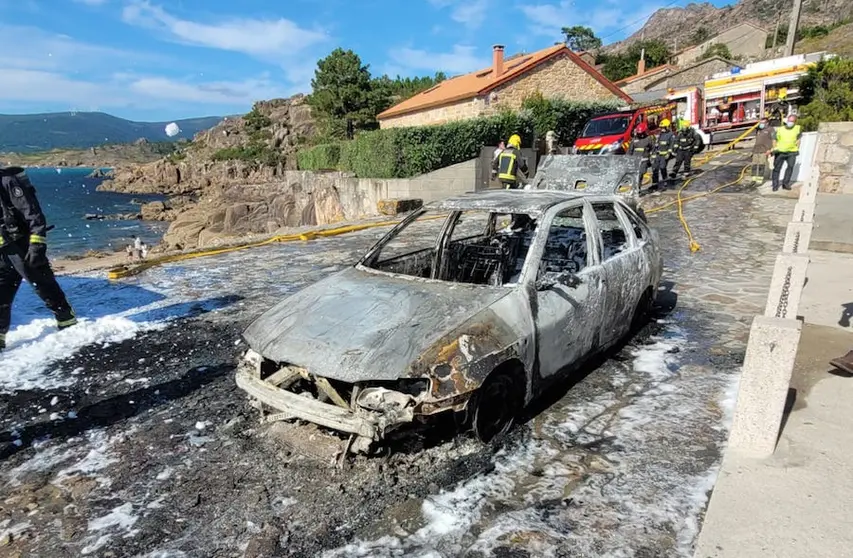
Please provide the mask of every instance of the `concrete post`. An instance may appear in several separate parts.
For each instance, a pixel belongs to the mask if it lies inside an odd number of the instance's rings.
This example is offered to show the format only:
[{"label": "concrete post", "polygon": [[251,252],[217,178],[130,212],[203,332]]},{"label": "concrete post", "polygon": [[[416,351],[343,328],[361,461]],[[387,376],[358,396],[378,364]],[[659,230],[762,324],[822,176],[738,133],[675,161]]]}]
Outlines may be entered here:
[{"label": "concrete post", "polygon": [[801,333],[802,323],[798,320],[761,316],[756,316],[753,321],[741,375],[737,401],[727,447],[755,457],[766,457],[772,455],[776,446]]},{"label": "concrete post", "polygon": [[794,320],[797,316],[797,311],[805,282],[807,269],[809,261],[809,257],[800,253],[795,254],[789,253],[777,256],[764,314],[766,317],[789,318]]},{"label": "concrete post", "polygon": [[813,223],[805,222],[790,222],[787,229],[782,252],[793,254],[802,254],[807,252],[813,227]]},{"label": "concrete post", "polygon": [[812,222],[815,209],[815,203],[810,203],[798,202],[795,206],[792,220],[796,222]]}]

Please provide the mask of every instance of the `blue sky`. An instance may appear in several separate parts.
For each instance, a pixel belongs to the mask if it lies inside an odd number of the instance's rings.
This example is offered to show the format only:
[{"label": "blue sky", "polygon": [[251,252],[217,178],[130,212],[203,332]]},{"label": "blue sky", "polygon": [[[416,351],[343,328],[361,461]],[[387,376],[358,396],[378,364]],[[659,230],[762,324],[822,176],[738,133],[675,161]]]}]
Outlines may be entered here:
[{"label": "blue sky", "polygon": [[464,73],[490,64],[492,44],[504,43],[508,53],[545,48],[561,38],[559,31],[563,25],[589,25],[609,43],[632,33],[656,9],[674,2],[661,0],[475,0],[168,0],[0,0],[0,39],[5,47],[0,62],[0,113],[15,113],[100,110],[129,119],[162,121],[195,116],[246,113],[253,101],[309,91],[316,61],[338,46],[355,50],[375,74],[414,76],[444,71],[450,74]]}]

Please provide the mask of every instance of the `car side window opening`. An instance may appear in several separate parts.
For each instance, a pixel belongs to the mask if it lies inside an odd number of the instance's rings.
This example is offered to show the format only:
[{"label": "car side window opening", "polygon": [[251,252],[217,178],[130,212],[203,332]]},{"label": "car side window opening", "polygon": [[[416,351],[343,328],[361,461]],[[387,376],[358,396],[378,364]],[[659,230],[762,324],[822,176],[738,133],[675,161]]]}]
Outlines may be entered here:
[{"label": "car side window opening", "polygon": [[589,265],[589,257],[587,245],[587,233],[583,218],[583,206],[576,206],[562,211],[555,216],[550,225],[544,251],[540,261],[539,278],[547,274],[557,274],[565,272],[574,273],[579,273]]},{"label": "car side window opening", "polygon": [[400,230],[396,234],[390,241],[386,243],[374,257],[372,267],[377,270],[425,278],[429,278],[432,271],[432,262],[440,233],[451,211],[426,211]]},{"label": "car side window opening", "polygon": [[644,232],[642,227],[639,222],[639,218],[634,214],[630,212],[625,212],[632,227],[636,238],[638,241],[642,241],[644,238]]},{"label": "car side window opening", "polygon": [[604,262],[628,250],[629,249],[628,236],[617,214],[613,202],[605,203],[593,203],[592,206],[597,219],[601,240],[601,261]]}]

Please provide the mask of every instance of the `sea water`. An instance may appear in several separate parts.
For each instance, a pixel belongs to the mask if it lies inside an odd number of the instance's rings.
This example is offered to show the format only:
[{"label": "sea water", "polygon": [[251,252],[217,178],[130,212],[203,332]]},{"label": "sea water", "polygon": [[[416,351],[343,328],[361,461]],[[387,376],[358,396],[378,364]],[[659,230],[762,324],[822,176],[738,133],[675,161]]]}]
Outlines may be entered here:
[{"label": "sea water", "polygon": [[140,213],[139,202],[162,200],[162,196],[132,195],[95,191],[103,179],[87,177],[93,169],[73,168],[31,168],[26,170],[36,190],[38,198],[49,225],[56,227],[48,233],[49,256],[83,255],[87,250],[119,251],[132,242],[132,235],[140,237],[150,246],[157,244],[168,226],[167,223],[136,220],[86,220],[86,214],[106,215],[124,213]]}]

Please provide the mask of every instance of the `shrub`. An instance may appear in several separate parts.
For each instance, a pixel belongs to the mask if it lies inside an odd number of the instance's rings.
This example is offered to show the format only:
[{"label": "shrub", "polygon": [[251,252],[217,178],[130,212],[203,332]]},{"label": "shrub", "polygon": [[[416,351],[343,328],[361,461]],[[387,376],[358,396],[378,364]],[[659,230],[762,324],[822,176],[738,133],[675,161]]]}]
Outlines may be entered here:
[{"label": "shrub", "polygon": [[809,68],[808,74],[800,79],[798,85],[801,92],[804,105],[799,110],[800,117],[799,122],[805,131],[812,131],[816,130],[820,122],[836,122],[853,120],[853,59],[835,58],[819,62],[816,66]]},{"label": "shrub", "polygon": [[221,149],[213,153],[211,157],[213,161],[239,160],[251,163],[256,165],[259,164],[270,166],[275,166],[282,161],[281,154],[277,151],[261,144],[250,144]]},{"label": "shrub", "polygon": [[339,169],[341,153],[341,145],[337,142],[317,145],[303,150],[297,153],[297,164],[300,169],[326,170]]},{"label": "shrub", "polygon": [[550,130],[555,131],[560,145],[567,146],[573,145],[588,120],[595,114],[615,109],[624,104],[618,101],[593,103],[585,102],[571,102],[558,99],[547,99],[538,93],[528,97],[523,101],[522,112],[527,113],[532,120],[535,131],[539,137],[543,137]]}]

